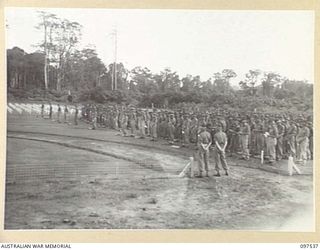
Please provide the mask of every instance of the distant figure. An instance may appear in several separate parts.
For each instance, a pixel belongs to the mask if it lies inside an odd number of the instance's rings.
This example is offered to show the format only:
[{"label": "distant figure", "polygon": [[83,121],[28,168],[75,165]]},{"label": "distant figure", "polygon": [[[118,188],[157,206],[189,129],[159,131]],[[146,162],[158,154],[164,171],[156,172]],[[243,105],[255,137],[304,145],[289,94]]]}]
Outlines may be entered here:
[{"label": "distant figure", "polygon": [[134,110],[132,110],[130,114],[129,122],[131,130],[131,136],[134,137],[136,133],[136,111]]},{"label": "distant figure", "polygon": [[299,131],[296,137],[296,141],[298,149],[299,155],[298,153],[297,158],[298,162],[302,162],[303,166],[304,165],[306,164],[307,156],[307,151],[309,143],[310,130],[309,129],[307,125],[303,120],[299,125]]},{"label": "distant figure", "polygon": [[241,152],[242,158],[246,160],[249,160],[249,148],[248,148],[250,132],[250,127],[248,124],[247,120],[243,120],[242,123],[242,127],[241,125],[239,134],[240,136]]},{"label": "distant figure", "polygon": [[283,137],[285,133],[285,126],[283,125],[281,120],[278,120],[277,123],[278,134],[276,148],[276,160],[281,160],[283,157],[284,152],[283,145]]},{"label": "distant figure", "polygon": [[150,123],[150,129],[151,137],[151,141],[156,141],[158,136],[157,131],[158,130],[157,125],[158,127],[157,122],[157,118],[155,114],[153,114],[151,119],[152,119]]},{"label": "distant figure", "polygon": [[58,105],[58,110],[57,117],[58,123],[61,123],[60,118],[61,112],[61,108],[59,104]]},{"label": "distant figure", "polygon": [[78,111],[79,113],[78,107],[79,106],[75,105],[75,109],[74,124],[77,125],[78,125]]},{"label": "distant figure", "polygon": [[43,119],[44,115],[44,104],[42,102],[41,109],[41,116]]},{"label": "distant figure", "polygon": [[277,127],[274,121],[272,120],[270,120],[268,129],[268,133],[266,139],[266,155],[269,159],[269,163],[272,164],[276,159],[276,147],[277,143],[278,131]]},{"label": "distant figure", "polygon": [[52,120],[52,113],[53,109],[51,104],[50,102],[49,111],[49,119]]},{"label": "distant figure", "polygon": [[296,153],[296,138],[297,132],[298,130],[295,122],[294,121],[290,121],[290,125],[287,132],[287,138],[288,152],[289,156],[291,156],[295,158],[297,156]]},{"label": "distant figure", "polygon": [[65,105],[64,112],[64,123],[67,123],[67,119],[68,111],[67,105]]},{"label": "distant figure", "polygon": [[138,121],[139,137],[140,138],[142,139],[146,137],[145,136],[146,123],[144,114],[140,111],[138,113],[137,121]]},{"label": "distant figure", "polygon": [[93,106],[92,111],[92,128],[90,129],[95,130],[97,127],[97,110],[96,106]]}]

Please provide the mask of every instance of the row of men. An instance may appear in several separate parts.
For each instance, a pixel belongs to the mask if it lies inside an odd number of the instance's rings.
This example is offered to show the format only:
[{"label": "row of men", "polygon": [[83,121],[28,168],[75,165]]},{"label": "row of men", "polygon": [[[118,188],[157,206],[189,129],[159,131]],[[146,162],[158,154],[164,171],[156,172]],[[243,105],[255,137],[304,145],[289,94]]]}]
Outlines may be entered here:
[{"label": "row of men", "polygon": [[[58,104],[56,114],[57,114],[56,118],[58,123],[64,122],[65,123],[69,123],[69,113],[74,113],[74,117],[73,117],[75,126],[76,125],[78,125],[79,115],[79,109],[78,105],[76,105],[73,107],[73,111],[75,112],[70,112],[70,106],[68,109],[68,107],[65,103],[64,107],[60,106],[60,104]],[[46,112],[45,106],[43,103],[41,106],[41,116],[43,119],[46,113],[48,114],[48,117],[51,121],[53,118],[53,114],[54,112],[53,107],[51,103],[49,103],[48,112]]]},{"label": "row of men", "polygon": [[[172,144],[178,142],[187,147],[191,144],[196,144],[202,127],[206,127],[207,132],[209,133],[214,142],[214,136],[221,126],[223,131],[227,137],[227,144],[226,151],[232,154],[240,153],[243,159],[248,160],[251,156],[264,154],[270,163],[291,156],[300,161],[304,161],[313,157],[313,135],[312,122],[301,116],[295,118],[277,115],[267,114],[248,113],[240,115],[239,113],[224,113],[219,110],[218,112],[194,113],[190,114],[176,111],[158,110],[149,110],[130,108],[123,106],[119,107],[109,106],[100,106],[92,105],[85,105],[81,107],[81,119],[91,123],[93,129],[100,127],[106,127],[121,131],[122,136],[135,136],[140,138],[151,137],[151,140],[166,139]],[[74,124],[78,125],[78,106],[74,106]],[[64,111],[64,121],[68,115],[68,108],[65,104]],[[60,106],[58,106],[58,121],[59,123],[62,111]]]}]

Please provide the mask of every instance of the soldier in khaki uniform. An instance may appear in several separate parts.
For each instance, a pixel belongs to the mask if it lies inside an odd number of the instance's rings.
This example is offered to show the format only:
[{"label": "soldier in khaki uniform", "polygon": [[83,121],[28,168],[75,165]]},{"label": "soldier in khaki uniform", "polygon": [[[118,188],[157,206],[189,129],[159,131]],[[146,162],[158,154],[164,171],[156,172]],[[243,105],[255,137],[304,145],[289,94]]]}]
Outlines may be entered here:
[{"label": "soldier in khaki uniform", "polygon": [[278,120],[277,123],[278,134],[276,148],[276,158],[277,160],[281,160],[283,157],[284,150],[283,145],[283,139],[285,132],[285,126],[283,125],[281,120]]},{"label": "soldier in khaki uniform", "polygon": [[125,110],[123,109],[120,113],[119,117],[120,123],[120,130],[122,134],[122,136],[127,136],[127,129],[128,121],[128,117]]},{"label": "soldier in khaki uniform", "polygon": [[209,147],[211,146],[212,142],[211,135],[206,129],[205,125],[203,124],[200,129],[200,133],[198,136],[197,144],[198,148],[198,155],[199,159],[198,163],[199,171],[199,175],[200,179],[202,176],[203,168],[203,164],[206,172],[206,176],[208,177],[208,173],[209,169],[208,170],[209,162]]},{"label": "soldier in khaki uniform", "polygon": [[43,119],[44,115],[44,107],[45,109],[43,102],[41,105],[41,116]]},{"label": "soldier in khaki uniform", "polygon": [[65,105],[64,112],[64,123],[67,123],[68,121],[68,111],[69,113],[67,106],[68,105]]},{"label": "soldier in khaki uniform", "polygon": [[138,120],[139,137],[140,138],[142,139],[145,138],[146,124],[144,112],[143,113],[140,109],[138,112],[137,120]]},{"label": "soldier in khaki uniform", "polygon": [[287,133],[287,134],[288,152],[289,156],[296,157],[296,140],[297,130],[297,126],[296,126],[294,121],[291,121]]},{"label": "soldier in khaki uniform", "polygon": [[278,132],[277,126],[276,126],[274,121],[272,120],[271,120],[269,125],[268,132],[266,139],[266,142],[267,150],[266,154],[269,158],[269,163],[273,164],[272,163],[276,160],[276,146],[277,142]]},{"label": "soldier in khaki uniform", "polygon": [[195,143],[197,142],[197,138],[198,126],[198,120],[196,116],[194,115],[192,115],[192,118],[190,124],[190,142]]},{"label": "soldier in khaki uniform", "polygon": [[92,127],[91,128],[92,130],[96,130],[97,126],[97,109],[95,105],[93,105],[90,107],[91,115],[91,123]]},{"label": "soldier in khaki uniform", "polygon": [[128,117],[130,117],[129,120],[131,132],[131,136],[134,137],[136,134],[136,112],[135,110],[131,110],[130,116]]},{"label": "soldier in khaki uniform", "polygon": [[305,165],[307,158],[307,150],[309,145],[309,141],[310,131],[305,122],[303,120],[300,124],[300,128],[298,133],[296,137],[297,147],[299,148],[298,153],[299,151],[298,160],[299,161],[301,161]]},{"label": "soldier in khaki uniform", "polygon": [[150,127],[151,139],[152,141],[156,141],[158,136],[157,131],[158,133],[158,123],[157,119],[156,114],[153,114],[150,122]]},{"label": "soldier in khaki uniform", "polygon": [[264,151],[265,139],[264,135],[265,129],[263,123],[260,119],[258,119],[255,125],[254,131],[256,134],[255,150],[257,155],[260,155],[262,150],[263,151]]},{"label": "soldier in khaki uniform", "polygon": [[214,175],[220,177],[220,170],[219,163],[221,164],[223,169],[225,170],[225,174],[228,175],[228,165],[226,161],[225,151],[227,144],[227,138],[226,134],[221,130],[223,130],[223,126],[222,124],[218,124],[218,132],[214,134],[215,150],[215,169],[217,173],[218,174]]},{"label": "soldier in khaki uniform", "polygon": [[183,117],[182,126],[182,134],[183,146],[188,146],[190,142],[190,125],[191,121],[188,115],[186,115]]},{"label": "soldier in khaki uniform", "polygon": [[59,103],[58,106],[58,110],[57,117],[58,123],[61,123],[60,119],[61,113],[61,108]]},{"label": "soldier in khaki uniform", "polygon": [[175,127],[176,121],[173,114],[170,114],[168,121],[168,129],[169,143],[173,144],[174,142],[175,136],[174,138],[175,132]]},{"label": "soldier in khaki uniform", "polygon": [[78,114],[79,112],[78,107],[79,106],[75,105],[75,110],[74,121],[74,125],[78,125]]},{"label": "soldier in khaki uniform", "polygon": [[49,105],[49,119],[52,120],[52,118],[53,108],[51,102]]},{"label": "soldier in khaki uniform", "polygon": [[240,138],[241,150],[242,158],[246,160],[249,160],[249,147],[248,149],[249,144],[250,128],[250,127],[247,122],[247,120],[243,120],[242,122],[242,126],[240,128],[240,133],[239,131]]}]

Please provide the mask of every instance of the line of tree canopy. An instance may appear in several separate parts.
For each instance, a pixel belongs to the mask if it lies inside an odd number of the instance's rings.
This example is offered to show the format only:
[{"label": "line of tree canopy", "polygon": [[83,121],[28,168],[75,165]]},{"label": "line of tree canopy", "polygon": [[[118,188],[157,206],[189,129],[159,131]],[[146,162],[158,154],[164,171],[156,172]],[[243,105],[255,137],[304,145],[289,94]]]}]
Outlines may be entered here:
[{"label": "line of tree canopy", "polygon": [[74,100],[83,102],[90,101],[101,103],[111,102],[132,104],[149,108],[152,104],[156,107],[175,106],[185,103],[202,103],[213,106],[226,105],[236,108],[257,108],[267,106],[273,106],[277,108],[294,106],[303,111],[312,109],[313,95],[313,85],[303,81],[290,80],[273,72],[264,72],[260,70],[249,70],[243,81],[239,82],[240,91],[233,89],[230,85],[230,80],[238,75],[231,69],[225,69],[220,72],[213,73],[213,77],[205,81],[200,80],[200,76],[189,75],[181,77],[173,70],[166,68],[159,73],[153,73],[148,68],[139,66],[129,70],[121,63],[117,63],[117,90],[113,90],[113,62],[106,66],[98,56],[94,48],[90,47],[79,49],[78,45],[81,38],[81,25],[45,12],[39,12],[40,21],[37,28],[43,32],[44,37],[42,42],[37,44],[38,50],[33,53],[28,54],[23,49],[16,47],[7,50],[7,80],[8,98],[31,98],[39,100],[48,99],[64,102],[69,91],[75,96]]}]

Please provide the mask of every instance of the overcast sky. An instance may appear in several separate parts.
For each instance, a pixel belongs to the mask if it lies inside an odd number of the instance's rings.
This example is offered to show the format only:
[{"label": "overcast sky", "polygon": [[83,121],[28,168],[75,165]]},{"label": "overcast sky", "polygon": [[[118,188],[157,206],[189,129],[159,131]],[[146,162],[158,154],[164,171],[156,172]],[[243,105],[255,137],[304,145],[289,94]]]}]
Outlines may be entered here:
[{"label": "overcast sky", "polygon": [[[187,74],[200,75],[202,80],[207,80],[216,72],[221,71],[226,68],[234,70],[239,76],[231,82],[236,85],[250,69],[258,69],[277,72],[290,79],[314,81],[314,15],[312,11],[239,11],[147,10],[85,9],[41,9],[55,14],[60,17],[79,22],[83,27],[80,48],[90,44],[95,46],[99,57],[107,64],[111,63],[114,59],[114,40],[110,34],[115,26],[118,31],[118,60],[124,63],[127,68],[131,69],[135,66],[146,66],[154,72],[158,72],[166,67],[178,72],[181,78]],[[37,50],[33,45],[41,41],[43,34],[34,28],[38,22],[37,9],[31,8],[6,8],[6,22],[8,26],[6,38],[6,48],[17,46],[29,53]]]}]

